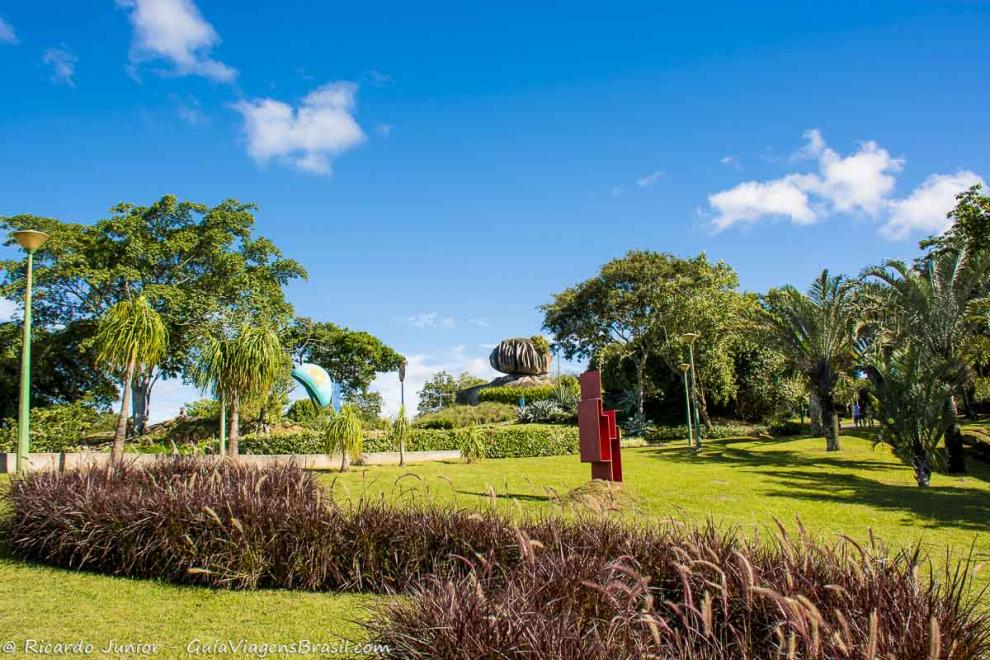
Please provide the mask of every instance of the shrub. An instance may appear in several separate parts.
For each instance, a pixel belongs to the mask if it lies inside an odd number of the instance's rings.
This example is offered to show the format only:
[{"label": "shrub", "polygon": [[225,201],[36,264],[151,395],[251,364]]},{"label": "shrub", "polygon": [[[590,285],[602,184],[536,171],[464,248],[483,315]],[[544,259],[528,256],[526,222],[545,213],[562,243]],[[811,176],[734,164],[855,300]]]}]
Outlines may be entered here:
[{"label": "shrub", "polygon": [[[57,452],[70,451],[83,443],[85,433],[101,419],[101,413],[82,403],[77,402],[70,404],[62,404],[32,409],[31,414],[30,443],[32,452]],[[0,426],[0,447],[2,451],[11,452],[16,451],[17,437],[17,422],[13,419],[5,419]]]},{"label": "shrub", "polygon": [[485,457],[486,449],[482,435],[478,427],[472,425],[465,430],[461,437],[460,451],[463,458],[469,463],[481,460]]},{"label": "shrub", "polygon": [[654,522],[625,523],[604,517],[550,517],[516,523],[495,511],[474,512],[421,506],[396,507],[380,499],[345,505],[321,495],[313,476],[292,465],[254,467],[222,460],[174,459],[149,467],[117,466],[78,471],[33,473],[11,481],[7,542],[17,557],[75,569],[228,588],[281,588],[319,591],[350,590],[407,594],[393,601],[370,625],[376,641],[387,645],[395,658],[548,657],[837,658],[854,657],[970,659],[990,654],[990,616],[967,591],[971,565],[948,566],[943,578],[921,577],[919,550],[890,556],[876,540],[863,547],[841,538],[828,546],[804,533],[795,539],[783,532],[769,545],[742,537],[737,530]]},{"label": "shrub", "polygon": [[767,548],[710,526],[692,530],[643,526],[626,531],[606,521],[585,521],[572,526],[539,525],[517,531],[518,561],[499,564],[481,556],[466,576],[429,576],[414,589],[412,598],[394,601],[371,624],[376,642],[388,646],[392,658],[550,657],[555,658],[851,658],[977,658],[990,651],[990,624],[987,613],[960,595],[967,579],[946,572],[946,583],[917,580],[917,555],[901,554],[891,562],[875,547],[858,550],[844,541],[827,547],[806,536],[793,541],[786,536]]},{"label": "shrub", "polygon": [[[506,425],[477,427],[485,446],[485,457],[490,458],[512,458],[571,454],[578,452],[578,432],[576,427],[533,424],[529,425]],[[242,437],[240,449],[243,454],[294,454],[323,453],[324,446],[321,438],[317,432],[308,430],[294,433],[266,435],[251,435]],[[406,451],[444,451],[460,449],[467,429],[456,429],[452,430],[411,428],[406,440]],[[363,452],[386,452],[395,450],[394,444],[387,432],[373,430],[364,432]]]},{"label": "shrub", "polygon": [[517,406],[521,397],[528,403],[550,399],[554,396],[555,387],[550,385],[530,387],[505,385],[481,389],[479,393],[479,402],[495,402]]},{"label": "shrub", "polygon": [[293,401],[290,405],[286,414],[287,419],[297,424],[311,428],[316,428],[320,423],[322,419],[321,411],[317,407],[309,398]]},{"label": "shrub", "polygon": [[[769,430],[767,426],[758,424],[752,425],[728,423],[724,424],[714,424],[712,429],[704,431],[703,435],[705,439],[720,439],[740,437],[749,437],[768,434]],[[687,424],[677,426],[657,426],[642,436],[650,442],[663,442],[675,440],[685,440],[689,437]]]},{"label": "shrub", "polygon": [[467,427],[473,424],[479,425],[513,421],[515,417],[515,406],[503,403],[487,402],[475,406],[467,405],[457,405],[444,408],[436,412],[418,417],[413,425],[418,428],[435,429],[450,429]]},{"label": "shrub", "polygon": [[804,428],[800,422],[792,421],[778,421],[771,424],[769,428],[770,434],[775,437],[796,436],[804,433]]}]

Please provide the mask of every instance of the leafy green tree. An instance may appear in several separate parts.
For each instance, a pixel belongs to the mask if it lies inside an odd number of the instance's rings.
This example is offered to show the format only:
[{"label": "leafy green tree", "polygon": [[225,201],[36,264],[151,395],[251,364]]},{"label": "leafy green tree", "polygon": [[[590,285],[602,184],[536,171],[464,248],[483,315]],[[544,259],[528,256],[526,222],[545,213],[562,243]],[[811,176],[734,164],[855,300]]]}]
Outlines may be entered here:
[{"label": "leafy green tree", "polygon": [[794,370],[802,374],[821,405],[821,413],[828,451],[839,450],[838,421],[835,411],[835,388],[841,372],[851,368],[855,361],[855,344],[859,321],[855,298],[856,283],[841,276],[832,276],[824,269],[805,295],[790,285],[770,290],[763,299],[762,322],[768,336],[787,357]]},{"label": "leafy green tree", "polygon": [[370,333],[352,330],[327,322],[319,322],[306,318],[297,318],[290,327],[286,340],[294,359],[300,362],[311,362],[322,366],[334,381],[340,384],[345,394],[366,391],[378,373],[396,371],[403,359],[400,354]]},{"label": "leafy green tree", "polygon": [[[34,328],[32,340],[32,364],[31,397],[33,407],[43,407],[55,405],[82,403],[99,410],[107,410],[118,398],[117,384],[105,371],[95,366],[96,349],[93,343],[97,322],[77,321],[58,328]],[[22,332],[21,325],[13,322],[0,323],[0,418],[16,417],[19,394]]]},{"label": "leafy green tree", "polygon": [[[635,370],[636,412],[642,417],[647,389],[647,367],[651,358],[658,358],[671,374],[688,353],[682,334],[689,332],[700,333],[702,337],[696,345],[696,366],[702,396],[706,386],[717,390],[722,399],[732,395],[732,380],[730,347],[741,327],[741,315],[746,299],[736,291],[738,279],[732,268],[722,262],[710,263],[704,253],[692,259],[681,259],[669,254],[644,251],[631,251],[623,257],[606,263],[596,276],[554,295],[552,301],[540,307],[544,315],[543,327],[552,334],[556,346],[567,359],[619,357],[632,362]],[[702,409],[707,422],[707,409]]]},{"label": "leafy green tree", "polygon": [[422,415],[436,412],[455,403],[456,395],[459,390],[486,382],[467,373],[462,374],[456,379],[446,371],[436,372],[425,384],[419,393],[419,403],[417,409],[418,414]]},{"label": "leafy green tree", "polygon": [[244,322],[234,330],[216,331],[202,337],[199,349],[195,382],[201,388],[210,390],[221,402],[221,411],[229,407],[230,425],[228,452],[231,457],[237,457],[239,449],[239,422],[242,402],[266,395],[289,372],[289,358],[282,346],[278,330],[273,324],[259,319],[251,322]]},{"label": "leafy green tree", "polygon": [[362,391],[353,391],[347,394],[344,398],[344,402],[352,406],[355,410],[364,424],[372,426],[380,423],[383,404],[383,399],[380,393],[367,390]]},{"label": "leafy green tree", "polygon": [[[56,219],[22,215],[0,218],[0,231],[29,228],[43,230],[52,237],[35,258],[35,315],[39,327],[58,328],[79,320],[98,320],[111,306],[128,297],[144,296],[162,318],[169,334],[169,351],[155,367],[138,369],[132,382],[135,428],[141,433],[147,418],[152,387],[162,377],[192,376],[194,344],[208,323],[227,311],[246,308],[273,318],[292,314],[282,290],[289,281],[306,275],[299,263],[284,258],[271,241],[253,235],[255,206],[230,199],[212,207],[167,195],[147,207],[125,203],[112,207],[110,216],[91,225],[62,222]],[[23,265],[16,261],[0,261],[5,278],[0,288],[0,296],[22,297],[25,283]]]},{"label": "leafy green tree", "polygon": [[973,321],[974,310],[990,302],[990,253],[971,252],[965,247],[958,250],[937,252],[913,265],[895,260],[864,270],[864,298],[867,302],[869,316],[879,343],[899,345],[917,345],[926,359],[934,361],[933,370],[940,375],[942,385],[949,394],[942,399],[946,402],[944,438],[949,459],[948,470],[954,473],[965,472],[965,459],[956,397],[963,396],[971,380],[971,370],[967,362],[969,348],[976,339],[979,326]]},{"label": "leafy green tree", "polygon": [[932,237],[921,242],[921,247],[931,249],[932,252],[956,251],[963,249],[973,252],[990,249],[990,195],[983,194],[982,186],[978,184],[961,193],[956,196],[956,204],[948,216],[953,222],[949,229],[941,236]]},{"label": "leafy green tree", "polygon": [[349,471],[351,461],[359,459],[363,446],[363,436],[360,418],[356,410],[352,406],[346,405],[329,419],[325,426],[324,434],[325,452],[329,455],[337,451],[341,452],[341,472]]},{"label": "leafy green tree", "polygon": [[100,321],[96,339],[98,349],[97,360],[113,372],[122,376],[122,401],[119,420],[113,442],[111,459],[114,463],[122,460],[127,427],[128,413],[130,409],[131,383],[137,369],[152,369],[165,353],[168,343],[168,332],[160,316],[144,296],[140,295],[133,299],[124,299],[109,308]]},{"label": "leafy green tree", "polygon": [[911,343],[895,348],[876,346],[865,355],[863,362],[873,387],[875,415],[881,428],[877,441],[887,443],[903,461],[913,467],[918,487],[928,487],[934,464],[938,462],[937,446],[947,424],[950,393],[943,385],[944,377],[939,373],[942,362],[926,354],[926,349],[919,344]]},{"label": "leafy green tree", "polygon": [[390,436],[394,446],[396,446],[400,454],[400,467],[405,465],[405,448],[408,438],[411,426],[406,413],[405,407],[401,406],[397,416],[392,425],[390,432]]},{"label": "leafy green tree", "polygon": [[755,333],[734,352],[734,372],[737,383],[735,405],[738,416],[746,420],[771,422],[786,419],[797,411],[801,411],[806,399],[806,389],[783,352],[771,345],[759,342],[759,337]]}]

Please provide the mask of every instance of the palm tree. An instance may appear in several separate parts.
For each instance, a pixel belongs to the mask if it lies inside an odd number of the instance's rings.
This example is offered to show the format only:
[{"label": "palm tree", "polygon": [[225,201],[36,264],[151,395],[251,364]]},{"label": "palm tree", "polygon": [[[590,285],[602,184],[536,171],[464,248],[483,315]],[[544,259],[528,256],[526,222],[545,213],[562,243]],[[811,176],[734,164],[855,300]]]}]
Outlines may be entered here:
[{"label": "palm tree", "polygon": [[118,462],[123,458],[124,444],[126,438],[128,413],[131,405],[131,385],[136,370],[140,368],[151,368],[163,357],[167,346],[168,333],[161,317],[143,295],[133,299],[124,299],[108,309],[100,320],[95,340],[98,348],[97,361],[123,376],[122,405],[111,453],[111,462]]},{"label": "palm tree", "polygon": [[873,346],[862,362],[873,385],[875,416],[881,426],[878,441],[888,443],[900,458],[914,468],[916,481],[920,487],[928,487],[934,463],[939,458],[936,449],[943,432],[950,409],[947,404],[951,394],[942,384],[936,361],[917,343],[893,348]]},{"label": "palm tree", "polygon": [[868,316],[881,341],[899,345],[914,344],[929,358],[940,363],[932,366],[940,375],[940,382],[947,391],[944,436],[948,459],[947,469],[951,473],[960,473],[966,470],[956,397],[962,394],[971,379],[965,355],[974,334],[973,310],[985,304],[990,283],[987,277],[990,272],[990,258],[985,254],[970,253],[965,248],[955,251],[937,252],[910,267],[902,261],[893,260],[864,271],[863,296],[867,304]]},{"label": "palm tree", "polygon": [[194,380],[199,387],[211,390],[221,401],[222,409],[229,406],[230,414],[228,453],[232,458],[238,456],[239,434],[239,413],[241,403],[251,397],[263,397],[285,375],[289,367],[289,357],[282,345],[277,331],[269,322],[244,322],[233,334],[221,332],[205,336],[201,342]]},{"label": "palm tree", "polygon": [[821,414],[828,452],[839,450],[838,419],[835,413],[835,390],[840,373],[851,367],[854,361],[856,331],[858,326],[857,311],[854,304],[855,282],[840,276],[832,276],[824,269],[804,295],[790,285],[770,290],[762,300],[762,314],[763,326],[785,354],[794,368],[805,377],[821,408]]},{"label": "palm tree", "polygon": [[350,462],[360,457],[363,446],[363,437],[360,417],[352,405],[344,405],[340,411],[331,417],[324,427],[324,440],[325,452],[329,455],[338,450],[341,454],[341,472],[349,471]]},{"label": "palm tree", "polygon": [[399,465],[404,467],[405,463],[404,456],[405,446],[409,433],[410,426],[404,406],[400,406],[399,413],[393,423],[391,431],[391,437],[394,444],[397,445],[400,455],[400,460]]}]

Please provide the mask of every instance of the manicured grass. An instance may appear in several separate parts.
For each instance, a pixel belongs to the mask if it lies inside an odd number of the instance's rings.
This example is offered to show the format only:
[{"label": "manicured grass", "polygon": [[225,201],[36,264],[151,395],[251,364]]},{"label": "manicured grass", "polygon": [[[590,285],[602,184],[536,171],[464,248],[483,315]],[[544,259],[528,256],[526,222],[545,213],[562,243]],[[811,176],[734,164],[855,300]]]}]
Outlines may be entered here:
[{"label": "manicured grass", "polygon": [[45,567],[2,558],[0,562],[0,643],[13,641],[23,650],[25,639],[93,643],[97,651],[113,639],[120,643],[136,642],[161,644],[158,654],[173,657],[183,653],[192,640],[208,643],[243,640],[246,644],[287,643],[305,640],[321,644],[340,643],[343,639],[361,644],[367,637],[360,623],[383,598],[356,594],[322,594],[282,591],[237,592],[174,586],[157,582],[114,578]]},{"label": "manicured grass", "polygon": [[[633,501],[621,515],[636,518],[647,516],[699,521],[708,518],[765,533],[776,517],[793,528],[796,515],[810,531],[826,536],[844,534],[862,541],[871,529],[891,547],[904,547],[919,541],[938,560],[948,548],[958,555],[967,554],[972,543],[978,560],[990,559],[990,468],[969,460],[970,474],[962,477],[935,475],[928,490],[916,487],[912,471],[882,446],[875,447],[864,435],[843,435],[841,452],[826,453],[823,439],[806,438],[775,440],[732,439],[708,441],[701,454],[693,454],[680,441],[663,447],[626,448],[623,452],[626,491]],[[379,496],[447,502],[466,507],[496,506],[519,512],[560,509],[557,499],[588,480],[590,468],[575,456],[487,461],[474,464],[437,463],[397,467],[359,467],[349,474],[328,474],[325,478],[339,497]],[[990,583],[990,570],[984,570],[978,581]]]},{"label": "manicured grass", "polygon": [[[978,558],[990,560],[990,468],[970,460],[971,474],[961,477],[935,476],[928,491],[915,486],[911,471],[882,447],[874,448],[868,438],[845,435],[840,453],[826,453],[823,439],[752,440],[738,439],[710,441],[699,456],[686,449],[682,441],[662,447],[624,448],[625,493],[630,496],[624,510],[610,515],[703,520],[708,517],[766,534],[776,516],[792,527],[795,515],[814,533],[829,536],[841,533],[863,540],[869,528],[894,547],[920,542],[938,559],[948,549],[960,556],[972,545]],[[0,556],[0,641],[32,639],[86,640],[99,645],[111,640],[161,643],[163,653],[175,655],[192,639],[268,642],[363,640],[365,634],[359,623],[382,598],[373,596],[269,591],[228,592],[98,576],[28,564]],[[570,509],[560,503],[570,490],[586,484],[591,470],[574,455],[544,458],[487,460],[477,464],[436,463],[395,467],[356,467],[348,474],[328,473],[322,477],[338,497],[371,497],[438,502],[467,507],[496,506],[518,514]],[[978,587],[990,583],[990,569],[978,574]]]}]

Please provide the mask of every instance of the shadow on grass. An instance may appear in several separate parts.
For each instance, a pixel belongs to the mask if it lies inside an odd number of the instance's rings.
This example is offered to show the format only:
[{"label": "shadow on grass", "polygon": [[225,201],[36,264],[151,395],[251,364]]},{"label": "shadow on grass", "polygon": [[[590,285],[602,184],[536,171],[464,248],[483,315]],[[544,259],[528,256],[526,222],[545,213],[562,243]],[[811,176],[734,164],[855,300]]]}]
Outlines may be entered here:
[{"label": "shadow on grass", "polygon": [[[882,509],[913,514],[927,520],[927,527],[951,527],[980,532],[990,531],[990,511],[987,492],[979,489],[951,486],[937,486],[923,489],[911,484],[888,484],[869,477],[871,473],[887,472],[900,466],[879,461],[844,458],[842,452],[813,454],[782,449],[753,451],[745,446],[754,443],[751,439],[712,440],[699,456],[680,448],[659,448],[649,452],[670,462],[694,463],[703,462],[727,465],[766,475],[771,488],[761,493],[767,496],[808,501],[862,504]],[[970,476],[983,480],[990,480],[990,472],[984,465],[971,465]],[[856,436],[872,441],[872,433],[859,431]],[[785,445],[788,440],[766,441]]]},{"label": "shadow on grass", "polygon": [[[494,497],[500,500],[516,500],[528,502],[550,502],[552,497],[545,495],[539,495],[512,493],[501,493],[495,492]],[[462,495],[470,495],[477,496],[482,498],[491,499],[494,494],[491,492],[486,492],[459,490],[454,489],[454,492]]]}]

